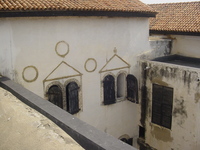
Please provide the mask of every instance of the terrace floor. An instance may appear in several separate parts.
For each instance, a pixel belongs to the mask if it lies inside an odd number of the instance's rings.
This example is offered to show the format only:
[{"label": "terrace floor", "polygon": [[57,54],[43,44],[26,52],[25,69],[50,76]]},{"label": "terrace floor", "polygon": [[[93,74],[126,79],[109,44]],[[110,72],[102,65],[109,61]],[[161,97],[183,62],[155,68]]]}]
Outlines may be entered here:
[{"label": "terrace floor", "polygon": [[187,57],[179,55],[169,55],[171,56],[166,56],[157,58],[152,60],[153,61],[163,62],[173,64],[179,65],[192,67],[199,68],[200,68],[200,59],[197,58]]}]

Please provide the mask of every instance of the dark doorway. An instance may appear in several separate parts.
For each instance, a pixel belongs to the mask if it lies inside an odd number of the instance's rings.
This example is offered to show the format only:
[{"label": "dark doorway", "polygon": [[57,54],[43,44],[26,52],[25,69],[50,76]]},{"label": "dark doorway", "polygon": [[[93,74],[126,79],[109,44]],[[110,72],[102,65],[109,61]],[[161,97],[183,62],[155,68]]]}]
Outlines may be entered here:
[{"label": "dark doorway", "polygon": [[79,108],[79,87],[76,82],[70,82],[66,87],[66,97],[67,107],[66,107],[68,112],[72,114],[73,114],[77,113],[80,109]]},{"label": "dark doorway", "polygon": [[63,108],[63,105],[62,92],[59,86],[55,85],[54,85],[50,87],[48,91],[48,100],[54,104],[61,108]]}]

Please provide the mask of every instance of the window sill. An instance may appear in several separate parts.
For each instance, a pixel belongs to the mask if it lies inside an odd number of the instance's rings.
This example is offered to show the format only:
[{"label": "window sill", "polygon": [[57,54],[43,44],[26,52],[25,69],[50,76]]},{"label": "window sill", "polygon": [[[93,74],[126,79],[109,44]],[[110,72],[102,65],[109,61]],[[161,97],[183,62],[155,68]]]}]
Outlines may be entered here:
[{"label": "window sill", "polygon": [[73,115],[78,113],[78,111],[79,113],[81,109],[77,109],[77,110],[72,111],[74,112],[68,112]]},{"label": "window sill", "polygon": [[164,130],[172,131],[172,130],[163,126],[158,125],[154,123],[150,122],[150,125],[158,128]]},{"label": "window sill", "polygon": [[119,97],[116,99],[116,103],[117,102],[125,101],[127,99],[124,97]]}]

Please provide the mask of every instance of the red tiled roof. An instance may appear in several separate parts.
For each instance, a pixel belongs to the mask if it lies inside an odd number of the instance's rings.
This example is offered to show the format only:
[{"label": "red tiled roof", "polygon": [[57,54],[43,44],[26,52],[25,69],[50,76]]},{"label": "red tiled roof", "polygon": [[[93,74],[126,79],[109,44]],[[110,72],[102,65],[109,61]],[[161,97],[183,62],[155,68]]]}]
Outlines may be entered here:
[{"label": "red tiled roof", "polygon": [[152,4],[148,6],[150,6],[158,12],[158,13],[156,16],[156,18],[151,18],[150,21],[150,31],[157,31],[176,32],[187,32],[200,33],[200,1],[196,2],[190,2],[176,3],[156,4]]},{"label": "red tiled roof", "polygon": [[10,11],[110,11],[131,12],[138,12],[151,13],[155,13],[155,12],[152,8],[138,0],[0,0],[0,10],[1,12]]}]

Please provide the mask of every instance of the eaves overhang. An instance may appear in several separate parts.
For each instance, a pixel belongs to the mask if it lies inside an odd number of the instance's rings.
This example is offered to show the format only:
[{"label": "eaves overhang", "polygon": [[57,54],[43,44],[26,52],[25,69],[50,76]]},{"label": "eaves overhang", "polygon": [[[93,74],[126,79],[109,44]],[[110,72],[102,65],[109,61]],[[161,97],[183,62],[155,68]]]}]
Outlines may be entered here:
[{"label": "eaves overhang", "polygon": [[66,16],[98,16],[115,17],[155,17],[156,13],[157,12],[134,12],[116,11],[72,11],[51,11],[53,10],[49,11],[48,10],[44,11],[0,11],[0,15],[1,19],[3,17],[47,17]]},{"label": "eaves overhang", "polygon": [[161,30],[151,30],[149,31],[151,36],[151,34],[155,34],[170,35],[183,35],[196,36],[200,36],[200,32],[197,32],[193,31],[195,32],[189,31],[188,32],[182,31],[175,31]]}]

